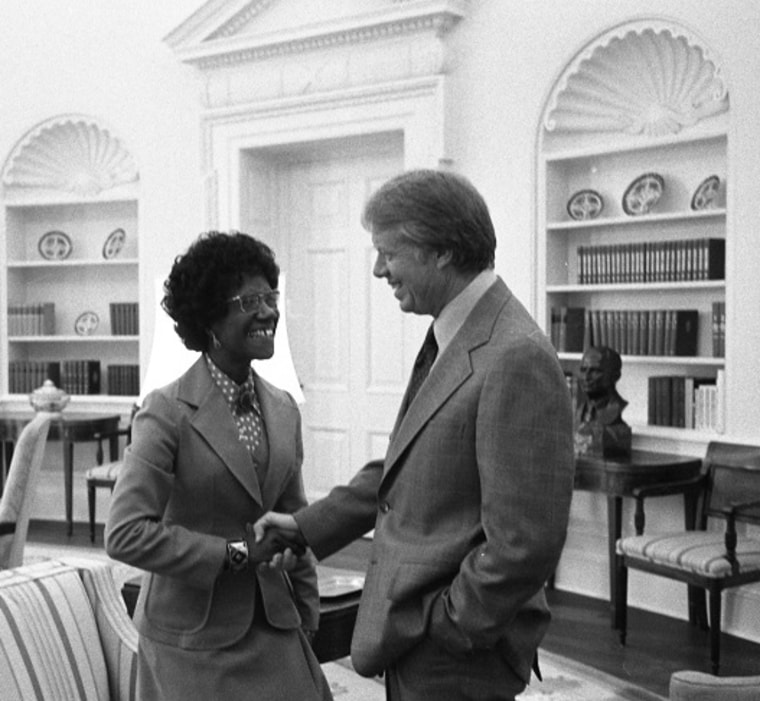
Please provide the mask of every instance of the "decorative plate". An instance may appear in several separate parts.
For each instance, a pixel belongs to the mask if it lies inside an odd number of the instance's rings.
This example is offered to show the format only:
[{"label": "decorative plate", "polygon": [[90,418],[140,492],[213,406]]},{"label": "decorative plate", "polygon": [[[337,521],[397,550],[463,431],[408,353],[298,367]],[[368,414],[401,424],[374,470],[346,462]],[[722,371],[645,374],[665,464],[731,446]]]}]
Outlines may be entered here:
[{"label": "decorative plate", "polygon": [[50,260],[63,260],[67,258],[72,251],[72,244],[68,235],[61,231],[57,230],[51,230],[43,235],[38,242],[38,249],[43,258]]},{"label": "decorative plate", "polygon": [[691,200],[691,209],[696,211],[700,210],[709,209],[715,207],[720,185],[720,178],[716,175],[711,175],[704,180],[697,188],[694,193]]},{"label": "decorative plate", "polygon": [[647,173],[638,177],[629,185],[624,194],[622,202],[623,209],[626,214],[635,216],[648,214],[653,206],[658,202],[663,192],[665,183],[663,177],[656,173]]},{"label": "decorative plate", "polygon": [[76,318],[74,328],[77,335],[83,336],[92,335],[99,325],[99,317],[94,311],[85,311]]},{"label": "decorative plate", "polygon": [[124,245],[126,238],[126,234],[123,228],[117,228],[109,234],[104,243],[102,253],[104,259],[111,259],[116,257],[121,251]]},{"label": "decorative plate", "polygon": [[585,189],[577,192],[571,197],[567,204],[567,210],[572,219],[577,220],[587,220],[596,218],[601,212],[604,206],[603,199],[599,193],[590,189]]}]

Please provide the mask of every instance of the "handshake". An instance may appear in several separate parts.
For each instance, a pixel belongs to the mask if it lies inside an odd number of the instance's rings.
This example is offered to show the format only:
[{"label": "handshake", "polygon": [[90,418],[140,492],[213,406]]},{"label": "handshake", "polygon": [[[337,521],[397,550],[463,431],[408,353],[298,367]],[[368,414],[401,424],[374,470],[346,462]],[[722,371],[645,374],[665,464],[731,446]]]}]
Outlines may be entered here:
[{"label": "handshake", "polygon": [[300,557],[305,554],[308,545],[296,523],[294,518],[288,514],[279,514],[270,512],[253,524],[246,524],[246,538],[249,565],[259,565],[265,563],[275,566],[281,566],[285,563],[294,564],[294,557]]}]

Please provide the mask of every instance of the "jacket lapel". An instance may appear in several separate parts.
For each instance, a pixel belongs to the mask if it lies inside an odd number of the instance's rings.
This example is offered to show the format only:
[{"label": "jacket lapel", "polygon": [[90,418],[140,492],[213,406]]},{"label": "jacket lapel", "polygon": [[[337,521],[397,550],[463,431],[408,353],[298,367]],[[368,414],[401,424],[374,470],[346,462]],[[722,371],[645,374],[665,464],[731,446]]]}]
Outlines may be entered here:
[{"label": "jacket lapel", "polygon": [[499,278],[486,292],[476,305],[457,334],[434,365],[431,371],[405,415],[399,414],[392,432],[384,469],[384,478],[388,475],[409,445],[434,414],[461,385],[471,376],[473,369],[470,355],[472,351],[488,342],[497,316],[511,294],[505,284]]},{"label": "jacket lapel", "polygon": [[237,428],[222,393],[216,386],[207,368],[205,360],[202,356],[181,379],[178,392],[179,399],[197,408],[191,419],[191,424],[217,454],[224,464],[255,500],[263,506],[262,492],[256,476],[252,460],[247,449],[238,438]]},{"label": "jacket lapel", "polygon": [[276,396],[268,384],[256,374],[255,379],[255,386],[261,408],[269,449],[269,466],[262,486],[264,505],[270,505],[275,502],[276,496],[280,493],[282,482],[290,477],[289,470],[277,469],[287,462],[287,456],[294,454],[295,449],[292,443],[295,427],[291,430],[282,430],[290,426],[291,421],[287,412],[291,408],[285,406],[280,398]]}]

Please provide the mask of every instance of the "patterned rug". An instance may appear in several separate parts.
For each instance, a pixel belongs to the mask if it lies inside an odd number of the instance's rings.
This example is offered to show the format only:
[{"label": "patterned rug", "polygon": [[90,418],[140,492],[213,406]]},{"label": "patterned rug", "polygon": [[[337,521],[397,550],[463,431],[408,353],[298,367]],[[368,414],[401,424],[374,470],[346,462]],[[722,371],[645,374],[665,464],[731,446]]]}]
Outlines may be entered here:
[{"label": "patterned rug", "polygon": [[[600,672],[588,666],[542,650],[540,656],[543,682],[533,678],[528,688],[518,697],[519,701],[666,701],[663,697],[609,675]],[[368,679],[360,677],[352,671],[349,658],[345,658],[322,666],[336,701],[384,701],[385,695],[382,680]]]},{"label": "patterned rug", "polygon": [[[662,697],[581,663],[541,650],[540,659],[543,683],[534,678],[528,688],[518,697],[519,701],[667,701]],[[385,701],[384,685],[382,679],[369,679],[361,677],[353,671],[349,657],[322,665],[336,701]],[[50,545],[31,542],[25,548],[25,562],[33,562],[40,559],[66,556],[85,557],[110,560],[101,548],[83,548],[64,545]],[[114,575],[118,585],[132,576],[138,571],[119,563],[115,563]]]}]

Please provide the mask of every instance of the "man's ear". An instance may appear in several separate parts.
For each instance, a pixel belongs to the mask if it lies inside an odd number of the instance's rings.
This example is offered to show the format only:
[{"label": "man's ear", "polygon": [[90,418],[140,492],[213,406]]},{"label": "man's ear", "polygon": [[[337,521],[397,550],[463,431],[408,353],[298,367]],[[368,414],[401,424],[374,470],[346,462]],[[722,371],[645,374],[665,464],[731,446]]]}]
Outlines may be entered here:
[{"label": "man's ear", "polygon": [[434,254],[436,257],[436,265],[438,269],[443,269],[451,263],[453,256],[451,250],[447,250],[442,252],[435,252]]}]

